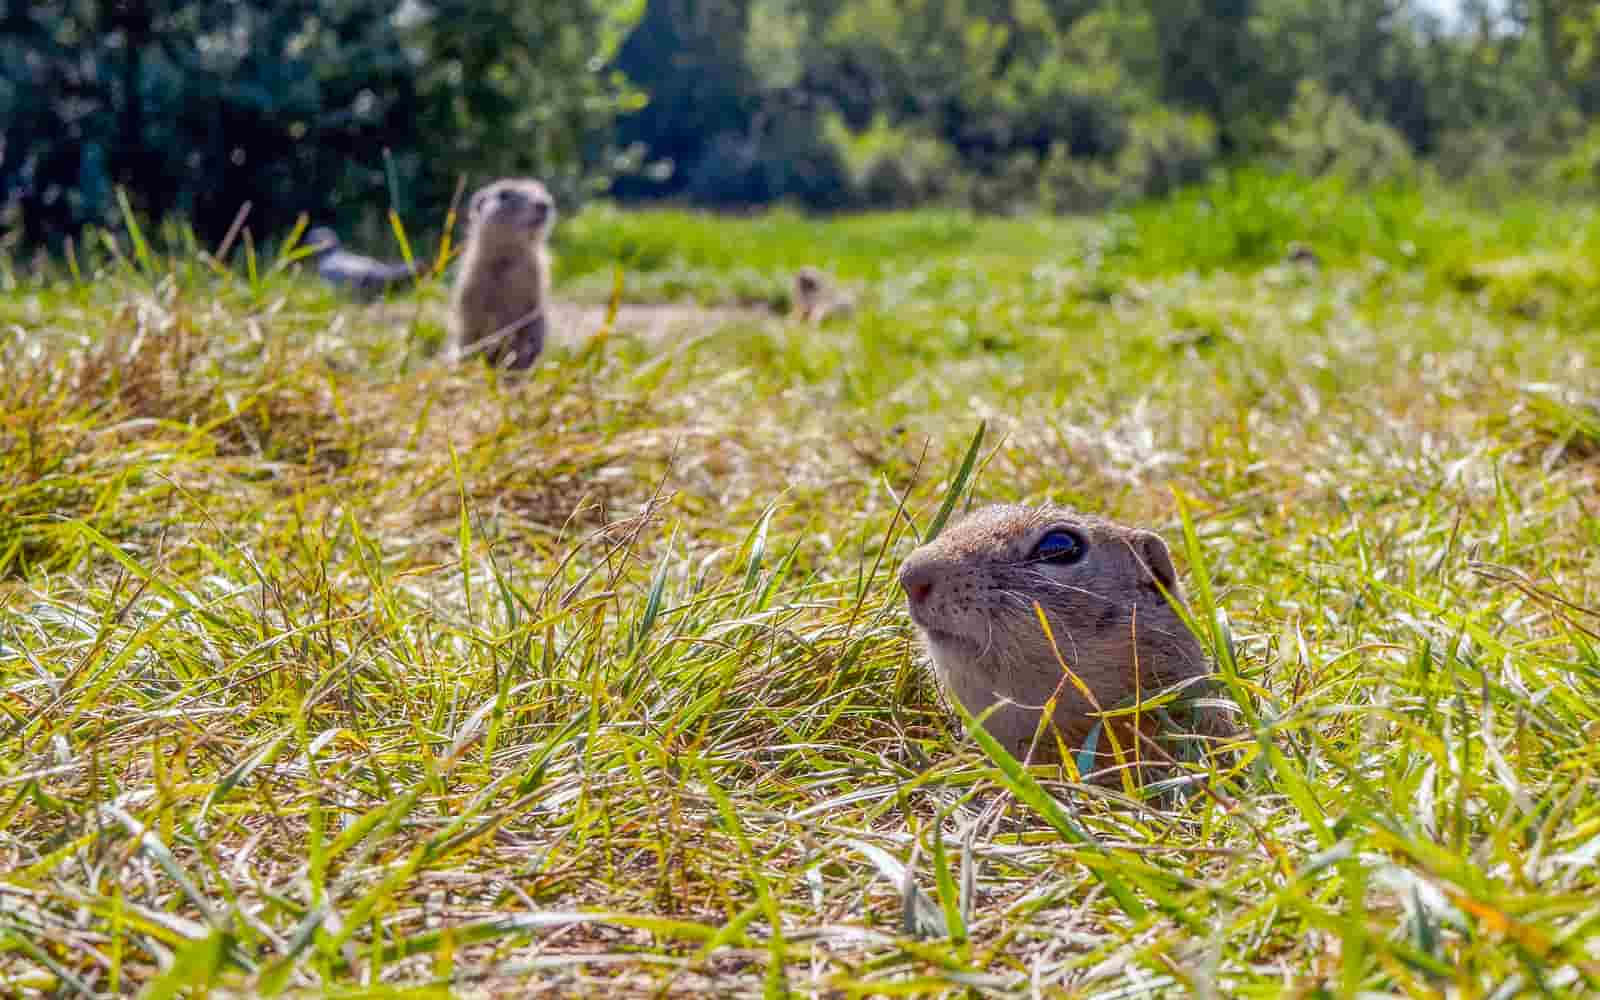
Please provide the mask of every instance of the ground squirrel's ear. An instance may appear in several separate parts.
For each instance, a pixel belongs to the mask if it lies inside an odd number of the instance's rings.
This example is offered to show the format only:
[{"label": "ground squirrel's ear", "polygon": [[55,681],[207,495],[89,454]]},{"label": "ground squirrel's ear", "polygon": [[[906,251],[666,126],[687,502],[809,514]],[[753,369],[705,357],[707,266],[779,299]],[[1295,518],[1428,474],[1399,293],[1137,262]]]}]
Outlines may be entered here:
[{"label": "ground squirrel's ear", "polygon": [[1135,554],[1149,574],[1170,594],[1176,597],[1179,593],[1177,575],[1167,545],[1159,535],[1146,531],[1138,531],[1133,541]]},{"label": "ground squirrel's ear", "polygon": [[488,193],[486,190],[480,190],[472,195],[469,201],[467,216],[468,221],[476,219],[480,214]]}]

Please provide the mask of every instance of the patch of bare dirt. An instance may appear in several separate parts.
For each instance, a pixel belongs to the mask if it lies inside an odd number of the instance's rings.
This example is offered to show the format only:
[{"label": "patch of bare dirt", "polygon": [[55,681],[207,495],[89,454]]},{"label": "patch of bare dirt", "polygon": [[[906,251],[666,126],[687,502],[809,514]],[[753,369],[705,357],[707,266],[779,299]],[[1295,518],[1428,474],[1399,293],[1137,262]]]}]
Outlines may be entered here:
[{"label": "patch of bare dirt", "polygon": [[[770,310],[751,307],[715,306],[670,303],[666,304],[620,304],[612,332],[632,334],[651,339],[698,334],[736,323],[761,323],[776,319]],[[574,344],[591,338],[603,328],[608,309],[604,306],[559,302],[550,307],[551,335],[558,342]]]}]

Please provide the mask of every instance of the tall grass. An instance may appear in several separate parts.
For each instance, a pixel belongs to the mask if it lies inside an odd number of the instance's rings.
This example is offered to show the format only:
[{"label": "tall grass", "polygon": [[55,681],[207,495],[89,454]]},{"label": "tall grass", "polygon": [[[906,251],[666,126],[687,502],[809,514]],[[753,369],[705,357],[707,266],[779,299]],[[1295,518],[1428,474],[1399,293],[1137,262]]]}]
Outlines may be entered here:
[{"label": "tall grass", "polygon": [[[1594,386],[1593,211],[1528,203],[1505,217],[1413,193],[1360,194],[1244,178],[1112,218],[1054,221],[902,216],[827,222],[596,212],[563,223],[562,293],[608,290],[619,262],[630,295],[725,301],[781,286],[801,262],[832,268],[861,293],[853,318],[816,328],[751,317],[672,336],[556,346],[525,380],[412,355],[407,324],[438,325],[439,279],[385,305],[349,306],[285,266],[227,278],[159,245],[36,285],[25,272],[0,304],[0,992],[8,995],[465,993],[919,995],[1585,995],[1599,988],[1600,591]],[[970,733],[933,690],[893,581],[897,562],[944,518],[980,501],[1048,498],[1160,529],[1184,559],[1194,621],[1253,720],[1237,758],[1193,766],[1186,790],[1143,795],[1081,786],[1056,768],[1023,769]],[[1276,265],[1289,240],[1312,241],[1325,259],[1320,272]],[[1532,267],[1569,276],[1535,283],[1541,309],[1521,308],[1514,285]]]}]

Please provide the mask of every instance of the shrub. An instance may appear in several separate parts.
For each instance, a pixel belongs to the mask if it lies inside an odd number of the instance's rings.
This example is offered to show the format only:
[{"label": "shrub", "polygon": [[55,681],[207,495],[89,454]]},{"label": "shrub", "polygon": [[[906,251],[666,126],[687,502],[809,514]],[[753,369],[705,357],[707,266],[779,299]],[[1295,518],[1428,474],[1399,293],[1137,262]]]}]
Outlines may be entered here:
[{"label": "shrub", "polygon": [[1600,121],[1590,126],[1586,133],[1574,143],[1570,149],[1556,160],[1553,172],[1558,183],[1587,192],[1600,192]]},{"label": "shrub", "polygon": [[135,213],[153,219],[182,217],[210,244],[220,239],[246,201],[255,233],[281,232],[302,212],[349,227],[392,206],[405,217],[440,221],[457,179],[536,171],[551,182],[565,205],[609,173],[610,149],[604,140],[616,110],[635,97],[617,77],[593,72],[637,12],[608,0],[443,0],[397,5],[379,0],[207,3],[194,0],[152,2],[9,4],[0,20],[0,218],[22,229],[27,242],[57,241],[90,225],[115,227],[124,221],[114,189],[125,188]]},{"label": "shrub", "polygon": [[1314,81],[1302,80],[1285,119],[1270,131],[1275,152],[1284,157],[1292,169],[1306,177],[1337,175],[1358,183],[1374,183],[1413,175],[1416,168],[1409,144],[1400,133],[1386,123],[1365,119],[1348,99],[1331,93]]},{"label": "shrub", "polygon": [[854,200],[867,206],[891,208],[909,208],[950,197],[961,187],[960,168],[953,150],[922,127],[892,126],[885,115],[879,113],[866,129],[853,133],[838,114],[832,114],[823,119],[823,134],[842,160]]},{"label": "shrub", "polygon": [[686,193],[697,204],[720,207],[744,207],[792,200],[813,209],[844,208],[848,190],[846,168],[837,151],[824,139],[817,116],[806,109],[784,109],[757,120],[751,133],[723,132],[714,138],[707,151],[688,170]]},{"label": "shrub", "polygon": [[1116,174],[1123,188],[1147,196],[1162,196],[1177,188],[1202,181],[1218,157],[1218,135],[1216,125],[1208,115],[1175,113],[1163,107],[1136,116],[1129,121],[1127,139],[1116,158]]},{"label": "shrub", "polygon": [[1040,203],[1056,213],[1086,213],[1100,211],[1126,193],[1121,179],[1113,168],[1100,160],[1072,157],[1064,144],[1055,144],[1039,167],[1037,185]]}]

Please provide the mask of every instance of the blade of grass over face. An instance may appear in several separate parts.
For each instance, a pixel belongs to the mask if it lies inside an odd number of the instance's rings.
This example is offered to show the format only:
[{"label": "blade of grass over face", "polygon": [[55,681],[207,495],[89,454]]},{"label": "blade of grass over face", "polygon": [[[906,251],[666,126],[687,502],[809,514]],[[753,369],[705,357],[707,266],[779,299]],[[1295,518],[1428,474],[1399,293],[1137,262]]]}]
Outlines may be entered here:
[{"label": "blade of grass over face", "polygon": [[[1524,199],[1484,212],[1449,190],[1374,190],[1243,174],[1104,217],[988,219],[934,212],[820,220],[783,212],[749,219],[591,205],[556,227],[556,319],[547,352],[522,376],[446,358],[449,238],[408,217],[394,239],[441,247],[431,269],[383,303],[354,303],[313,279],[293,231],[246,235],[244,211],[213,259],[180,227],[123,224],[113,242],[87,235],[49,269],[10,259],[0,313],[0,995],[466,995],[1279,995],[1585,995],[1598,991],[1600,691],[1600,470],[1594,445],[1593,209]],[[1022,765],[941,692],[894,579],[904,558],[975,504],[1050,500],[1161,532],[1183,566],[1184,616],[1217,668],[1214,692],[1140,687],[1139,705],[1104,705],[1094,747],[1058,747],[1063,763]],[[1198,735],[1131,746],[1109,722],[1168,719],[1186,702],[1229,707],[1240,731],[1202,755]],[[851,315],[803,326],[775,312],[801,265],[825,268],[857,299]],[[1086,786],[1079,768],[1119,752],[1152,769],[1136,783]],[[1093,635],[1050,623],[1064,666]],[[1290,241],[1311,244],[1322,268],[1285,266]]]},{"label": "blade of grass over face", "polygon": [[944,528],[961,494],[967,487],[969,478],[972,474],[982,443],[986,428],[986,423],[980,423],[940,508],[924,534],[923,539],[924,544],[933,541]]}]

